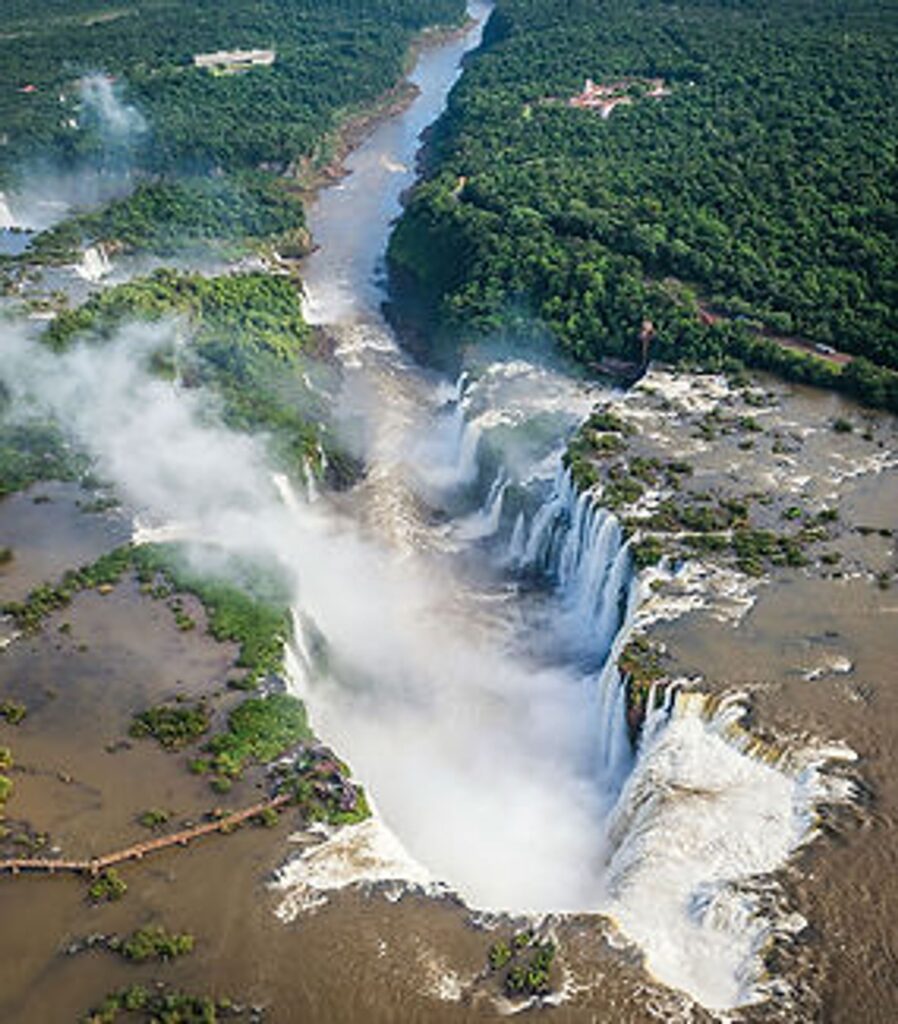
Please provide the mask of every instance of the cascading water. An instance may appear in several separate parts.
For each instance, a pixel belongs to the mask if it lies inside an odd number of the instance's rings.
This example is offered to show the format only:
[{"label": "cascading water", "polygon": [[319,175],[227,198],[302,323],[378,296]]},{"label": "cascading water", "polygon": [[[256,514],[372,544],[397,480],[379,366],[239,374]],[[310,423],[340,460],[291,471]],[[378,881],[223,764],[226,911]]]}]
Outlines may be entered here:
[{"label": "cascading water", "polygon": [[[539,360],[492,358],[456,386],[434,381],[404,356],[377,311],[383,294],[371,281],[388,223],[409,180],[390,168],[412,166],[417,133],[438,111],[472,35],[437,67],[439,85],[398,131],[386,126],[358,152],[353,174],[324,213],[325,199],[309,218],[320,248],[305,267],[311,320],[332,326],[345,372],[348,408],[361,419],[368,474],[349,494],[303,502],[284,479],[271,486],[263,453],[247,439],[214,428],[194,393],[143,379],[146,350],[89,347],[57,356],[24,343],[4,350],[3,371],[37,382],[51,408],[97,456],[102,471],[151,523],[176,524],[165,539],[196,540],[278,567],[294,588],[296,644],[287,657],[291,678],[321,738],[347,757],[372,794],[379,818],[338,832],[285,868],[279,884],[322,891],[372,878],[446,883],[472,907],[522,913],[608,913],[641,949],[654,976],[717,1008],[757,999],[758,953],[773,925],[739,889],[740,883],[774,871],[813,833],[814,806],[827,792],[814,760],[793,764],[759,759],[734,730],[734,709],[669,687],[660,705],[653,693],[637,751],[631,748],[617,658],[643,599],[620,523],[589,494],[578,494],[569,473],[560,470],[546,500],[532,511],[533,493],[559,463],[558,441],[592,407],[596,391]],[[483,555],[489,539],[505,549],[496,572]],[[482,485],[480,511],[470,508],[476,481]],[[536,634],[555,642],[534,652]],[[161,539],[158,529],[136,539]]]},{"label": "cascading water", "polygon": [[523,513],[515,524],[504,560],[508,564],[522,571],[538,571],[556,586],[572,634],[582,637],[591,650],[604,660],[621,626],[629,599],[633,572],[629,541],[625,541],[619,522],[614,514],[601,507],[591,492],[578,493],[568,469],[560,468],[549,496],[533,515],[528,527]]},{"label": "cascading water", "polygon": [[[783,860],[806,836],[814,773],[796,777],[754,761],[732,744],[721,720],[668,688],[661,704],[653,699],[636,752],[627,729],[626,690],[616,663],[643,599],[622,525],[589,494],[578,493],[568,472],[560,469],[545,501],[533,510],[533,492],[559,465],[558,441],[593,408],[596,392],[537,359],[487,357],[453,385],[427,377],[402,353],[378,312],[384,294],[376,280],[388,223],[412,178],[389,168],[412,167],[416,135],[438,108],[430,97],[399,131],[385,125],[350,161],[353,173],[338,190],[324,193],[308,214],[319,248],[304,266],[309,318],[336,327],[352,415],[362,413],[368,475],[339,506],[375,536],[373,548],[331,526],[293,543],[301,606],[327,641],[328,657],[321,662],[304,653],[302,692],[317,732],[348,758],[373,796],[385,828],[397,838],[385,856],[369,832],[354,832],[285,868],[281,885],[318,891],[363,879],[370,862],[374,878],[440,879],[473,907],[514,911],[609,911],[644,949],[652,972],[712,1005],[731,1006],[753,998],[760,928],[747,917],[698,921],[694,909],[704,898]],[[297,522],[329,513],[324,497],[294,512]],[[754,806],[746,794],[770,782],[768,799]],[[552,638],[551,651],[530,649],[534,635]],[[726,766],[717,786],[707,784],[718,760]],[[440,65],[446,88],[458,70]],[[693,838],[706,836],[716,860]],[[483,549],[493,548],[493,578]]]},{"label": "cascading water", "polygon": [[429,490],[439,492],[470,485],[476,480],[478,473],[478,454],[481,437],[481,430],[478,424],[468,418],[464,396],[465,374],[457,382],[454,396],[443,408],[437,417],[436,428],[429,436],[418,444],[412,454],[412,462],[421,481]]},{"label": "cascading water", "polygon": [[469,542],[486,539],[495,535],[499,528],[504,498],[510,483],[504,469],[500,469],[491,486],[483,506],[476,512],[462,519],[455,528],[454,533],[460,540]]},{"label": "cascading water", "polygon": [[5,194],[0,191],[0,230],[9,230],[17,226],[15,218],[12,212]]},{"label": "cascading water", "polygon": [[538,570],[555,588],[561,608],[559,630],[572,640],[573,651],[587,655],[587,663],[601,668],[591,680],[592,695],[586,696],[597,724],[594,758],[596,777],[608,808],[613,803],[633,762],[627,721],[626,688],[616,661],[628,634],[639,600],[639,588],[629,549],[616,516],[600,506],[591,491],[578,492],[569,470],[560,467],[549,495],[533,514],[528,527],[523,511],[516,520],[502,564],[524,571]]},{"label": "cascading water", "polygon": [[85,251],[81,261],[75,268],[76,272],[82,279],[91,283],[95,283],[101,280],[112,272],[112,267],[106,247],[99,243],[89,246]]}]

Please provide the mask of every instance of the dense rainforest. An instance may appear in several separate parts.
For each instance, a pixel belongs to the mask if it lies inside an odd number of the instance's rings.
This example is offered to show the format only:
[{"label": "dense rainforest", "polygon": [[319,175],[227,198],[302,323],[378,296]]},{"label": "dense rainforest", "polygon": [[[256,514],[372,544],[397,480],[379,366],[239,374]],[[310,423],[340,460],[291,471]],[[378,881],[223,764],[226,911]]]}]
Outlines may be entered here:
[{"label": "dense rainforest", "polygon": [[[328,162],[335,127],[397,85],[412,37],[428,25],[460,23],[464,15],[464,0],[256,0],[151,0],[107,10],[92,0],[11,0],[4,8],[4,31],[0,38],[0,188],[57,192],[68,183],[77,214],[41,238],[29,251],[30,262],[69,262],[89,241],[112,241],[119,247],[168,254],[199,241],[268,239],[286,254],[300,254],[307,245],[301,199],[278,177],[285,171]],[[274,64],[229,73],[193,66],[195,54],[255,48],[274,50]],[[112,199],[99,214],[90,208]]]},{"label": "dense rainforest", "polygon": [[[803,380],[838,386],[874,405],[898,408],[898,262],[898,5],[892,0],[562,0],[498,0],[485,37],[430,140],[427,180],[416,192],[394,236],[390,253],[401,310],[404,281],[425,294],[424,314],[448,332],[547,330],[567,352],[590,364],[615,357],[639,363],[645,355],[714,368],[738,360]],[[589,78],[619,102],[609,107],[570,104]],[[861,358],[839,360],[831,348]]]},{"label": "dense rainforest", "polygon": [[[465,10],[462,0],[207,0],[143,0],[111,7],[96,0],[5,0],[0,51],[0,180],[37,159],[68,165],[92,159],[110,160],[110,138],[86,107],[76,81],[98,71],[117,78],[123,100],[135,107],[140,117],[128,139],[129,157],[147,170],[190,172],[287,164],[314,150],[341,112],[371,101],[398,82],[411,37],[425,26],[460,22]],[[194,54],[239,48],[268,48],[276,50],[275,64],[239,74],[218,74],[192,65]]]}]

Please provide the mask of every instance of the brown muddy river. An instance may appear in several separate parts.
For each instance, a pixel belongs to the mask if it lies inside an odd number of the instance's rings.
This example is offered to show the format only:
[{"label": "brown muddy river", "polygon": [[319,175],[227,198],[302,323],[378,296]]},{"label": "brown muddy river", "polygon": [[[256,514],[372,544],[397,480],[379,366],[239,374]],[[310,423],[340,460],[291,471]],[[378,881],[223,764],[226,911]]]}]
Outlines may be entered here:
[{"label": "brown muddy river", "polygon": [[[0,598],[10,601],[131,536],[131,513],[233,550],[274,557],[296,582],[296,608],[329,644],[323,669],[300,616],[288,685],[305,699],[316,731],[352,764],[376,805],[372,822],[325,838],[303,832],[292,810],[272,829],[249,826],[122,867],[128,893],[119,903],[90,907],[83,879],[0,876],[0,1020],[14,1024],[77,1021],[109,991],[137,982],[230,997],[268,1022],[454,1022],[496,1020],[515,1009],[569,1023],[713,1020],[891,1022],[898,1012],[895,956],[898,652],[895,534],[898,530],[898,433],[893,419],[871,416],[837,398],[764,380],[753,445],[734,435],[702,442],[695,417],[740,401],[722,380],[653,372],[640,390],[625,396],[544,359],[488,347],[469,354],[466,374],[454,383],[413,363],[382,318],[385,240],[402,191],[412,183],[419,133],[437,117],[478,29],[424,53],[412,77],[422,94],[406,111],[381,124],[347,161],[350,174],[312,202],[308,221],[320,248],[304,263],[307,317],[333,335],[343,370],[347,436],[367,460],[368,476],[349,494],[306,502],[224,432],[171,414],[171,397],[139,389],[141,416],[161,432],[140,458],[120,461],[87,413],[49,394],[126,503],[122,512],[91,514],[76,485],[42,485],[0,503],[0,543],[16,555],[0,572]],[[159,701],[215,694],[220,717],[240,698],[225,688],[236,650],[175,626],[171,611],[126,579],[111,594],[82,593],[36,636],[14,638],[0,653],[0,699],[26,703],[27,719],[0,732],[16,759],[6,821],[14,833],[47,833],[47,849],[85,857],[147,838],[137,815],[162,807],[180,824],[256,801],[260,782],[252,773],[220,797],[184,769],[189,754],[126,738],[132,715]],[[792,503],[839,508],[833,560],[752,579],[698,562],[653,590],[636,579],[620,523],[567,489],[559,464],[566,437],[601,399],[639,422],[645,454],[687,455],[708,487],[764,491],[771,526]],[[637,750],[630,745],[616,654],[634,629],[667,646],[669,675],[692,681],[647,724]],[[489,946],[530,925],[559,945],[551,998],[526,1010],[503,999],[500,976],[486,968]],[[124,934],[149,922],[196,935],[195,953],[168,964],[134,966],[101,949],[65,952],[88,934]],[[103,409],[103,369],[73,362]],[[701,695],[746,693],[742,727],[734,704]],[[837,415],[856,424],[850,435],[830,429]]]}]

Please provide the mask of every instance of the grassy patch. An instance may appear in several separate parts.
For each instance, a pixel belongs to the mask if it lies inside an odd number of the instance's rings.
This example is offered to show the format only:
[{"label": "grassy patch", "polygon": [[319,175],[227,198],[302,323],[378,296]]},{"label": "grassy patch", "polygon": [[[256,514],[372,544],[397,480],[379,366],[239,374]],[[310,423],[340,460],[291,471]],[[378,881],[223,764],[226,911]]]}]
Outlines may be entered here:
[{"label": "grassy patch", "polygon": [[312,738],[302,702],[286,694],[272,694],[262,698],[249,698],[232,711],[228,719],[228,731],[214,737],[207,745],[208,752],[212,755],[210,768],[218,775],[227,778],[238,777],[250,761],[267,764],[295,744]]},{"label": "grassy patch", "polygon": [[88,896],[92,903],[112,902],[120,900],[127,891],[127,885],[115,868],[108,868],[99,875],[90,885],[88,891]]},{"label": "grassy patch", "polygon": [[152,737],[168,749],[176,749],[194,742],[209,730],[209,711],[205,704],[201,702],[191,706],[183,706],[162,704],[136,715],[129,730],[129,735],[135,738],[143,738]]}]

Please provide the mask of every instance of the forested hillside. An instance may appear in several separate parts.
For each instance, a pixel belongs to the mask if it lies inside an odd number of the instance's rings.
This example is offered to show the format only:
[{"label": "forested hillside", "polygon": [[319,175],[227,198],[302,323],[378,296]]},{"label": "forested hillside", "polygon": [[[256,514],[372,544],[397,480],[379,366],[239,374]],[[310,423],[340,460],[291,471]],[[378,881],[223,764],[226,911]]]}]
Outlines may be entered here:
[{"label": "forested hillside", "polygon": [[[25,161],[50,158],[68,162],[100,153],[107,143],[84,117],[75,83],[79,76],[100,71],[120,78],[124,97],[136,106],[149,125],[138,156],[142,165],[153,170],[228,168],[287,163],[312,149],[341,109],[368,102],[397,82],[412,34],[426,25],[459,22],[465,9],[462,0],[230,0],[143,0],[113,5],[97,0],[4,0],[0,52],[0,175],[8,176]],[[194,53],[236,48],[275,48],[275,65],[235,75],[217,75],[192,66]]]},{"label": "forested hillside", "polygon": [[[547,327],[565,349],[589,363],[611,355],[640,362],[646,343],[652,356],[718,366],[730,356],[860,394],[869,402],[898,409],[898,375],[871,366],[898,368],[898,8],[894,0],[564,0],[499,0],[482,50],[471,63],[431,143],[430,179],[415,195],[390,248],[396,278],[427,290],[431,314],[442,327],[493,330],[536,322]],[[588,77],[628,98],[609,113],[569,105]],[[818,356],[798,354],[773,338],[799,337],[817,345]],[[846,364],[824,358],[830,347],[865,357]],[[650,96],[650,84],[660,78],[664,87]]]}]

